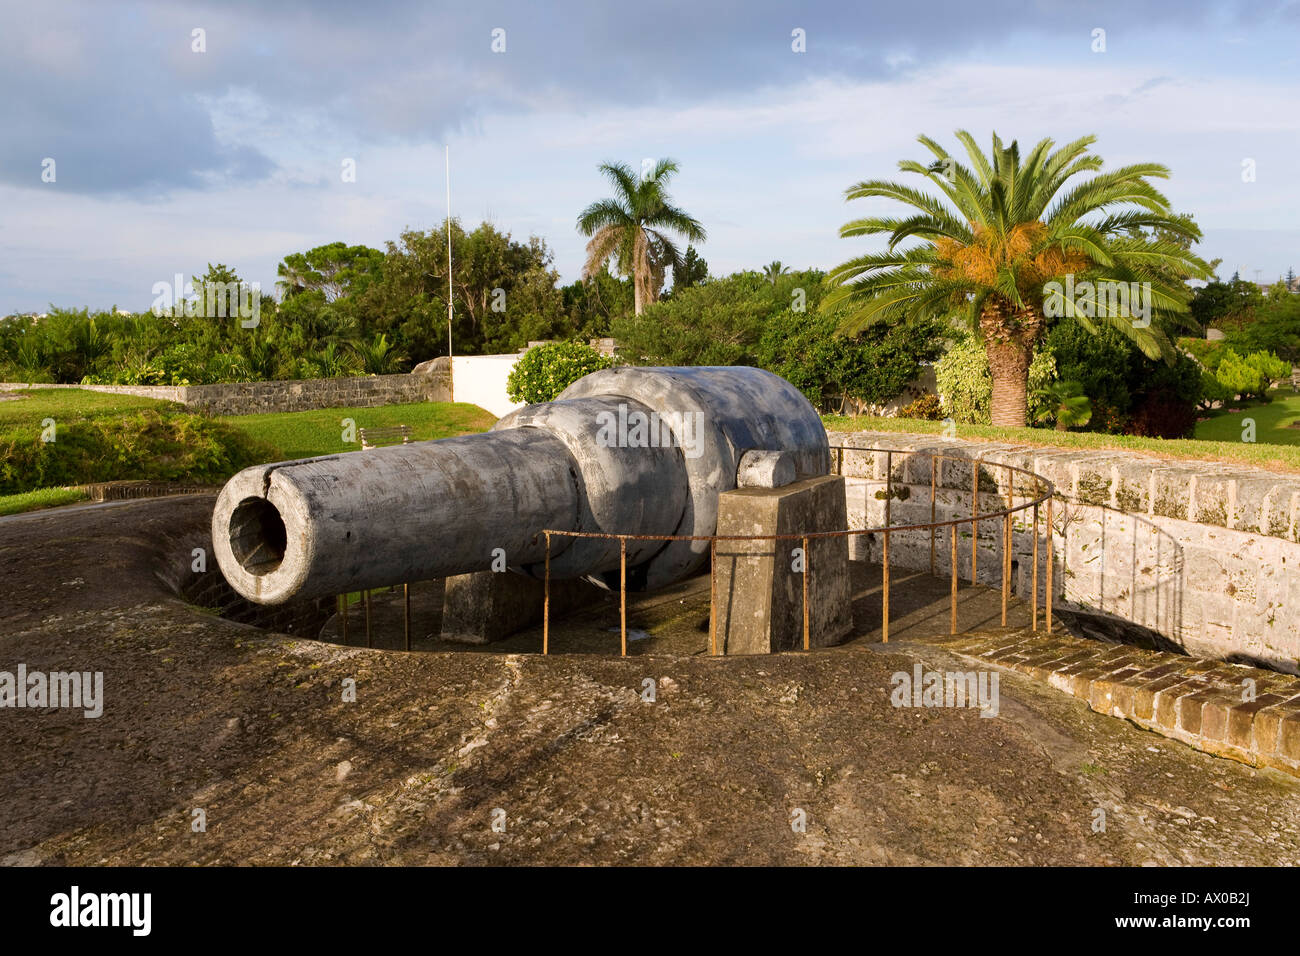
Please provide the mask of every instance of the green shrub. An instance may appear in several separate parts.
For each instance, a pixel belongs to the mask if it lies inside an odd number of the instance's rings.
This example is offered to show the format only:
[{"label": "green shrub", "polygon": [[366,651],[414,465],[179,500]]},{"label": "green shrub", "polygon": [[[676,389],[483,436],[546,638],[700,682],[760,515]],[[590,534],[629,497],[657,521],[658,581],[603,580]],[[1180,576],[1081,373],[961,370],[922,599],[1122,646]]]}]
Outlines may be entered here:
[{"label": "green shrub", "polygon": [[[1135,403],[1135,393],[1141,389],[1152,364],[1119,330],[1103,325],[1093,334],[1072,318],[1056,322],[1044,340],[1056,358],[1058,376],[1061,380],[1079,382],[1082,394],[1091,399],[1094,409],[1103,408],[1107,410],[1106,422],[1123,421]],[[1102,420],[1094,420],[1099,427]]]},{"label": "green shrub", "polygon": [[241,468],[270,458],[268,451],[236,429],[200,414],[145,409],[131,414],[102,416],[57,423],[53,442],[42,441],[42,430],[36,423],[9,425],[0,435],[0,494],[15,494],[39,488],[118,480],[144,480],[219,483]]},{"label": "green shrub", "polygon": [[1201,386],[1201,397],[1198,404],[1201,409],[1208,410],[1217,404],[1226,404],[1234,398],[1234,394],[1221,383],[1216,374],[1206,369],[1202,369],[1200,374]]},{"label": "green shrub", "polygon": [[1224,353],[1215,374],[1220,384],[1233,395],[1239,395],[1245,398],[1265,398],[1273,381],[1288,376],[1291,368],[1272,353],[1256,352],[1244,357],[1240,355],[1233,349],[1229,348]]},{"label": "green shrub", "polygon": [[942,347],[941,326],[931,322],[871,326],[854,335],[839,335],[840,313],[822,311],[799,313],[786,308],[770,317],[755,348],[755,364],[786,379],[799,389],[820,410],[848,410],[855,403],[880,406],[896,397],[921,374],[921,363],[939,356]]},{"label": "green shrub", "polygon": [[925,420],[939,420],[943,418],[943,409],[938,396],[934,394],[928,393],[900,409],[898,417]]},{"label": "green shrub", "polygon": [[1291,373],[1291,365],[1272,353],[1265,351],[1256,351],[1246,357],[1247,364],[1256,369],[1266,382],[1265,388],[1271,387],[1272,383],[1289,377]]},{"label": "green shrub", "polygon": [[1177,344],[1180,348],[1194,357],[1201,366],[1212,372],[1216,370],[1227,348],[1223,341],[1211,341],[1199,338],[1184,337],[1177,340]]},{"label": "green shrub", "polygon": [[507,394],[512,401],[533,404],[552,401],[569,385],[590,373],[611,367],[615,364],[613,360],[586,344],[576,341],[550,343],[530,349],[513,367],[507,379]]}]

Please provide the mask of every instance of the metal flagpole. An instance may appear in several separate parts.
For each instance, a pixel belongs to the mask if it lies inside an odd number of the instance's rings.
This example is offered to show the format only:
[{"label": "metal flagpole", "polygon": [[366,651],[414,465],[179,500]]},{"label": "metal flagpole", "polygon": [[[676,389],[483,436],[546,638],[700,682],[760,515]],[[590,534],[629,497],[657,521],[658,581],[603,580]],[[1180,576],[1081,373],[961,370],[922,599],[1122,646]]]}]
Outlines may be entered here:
[{"label": "metal flagpole", "polygon": [[448,289],[448,355],[449,359],[453,356],[452,343],[453,301],[452,272],[452,263],[450,189],[449,144],[445,148],[446,182],[447,214]]}]

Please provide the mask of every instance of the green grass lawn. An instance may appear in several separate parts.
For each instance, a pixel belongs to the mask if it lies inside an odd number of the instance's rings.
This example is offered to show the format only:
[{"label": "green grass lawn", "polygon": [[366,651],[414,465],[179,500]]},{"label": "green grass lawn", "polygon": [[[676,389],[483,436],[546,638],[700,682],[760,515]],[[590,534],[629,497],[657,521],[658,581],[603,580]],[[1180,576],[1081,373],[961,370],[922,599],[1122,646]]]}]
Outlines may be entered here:
[{"label": "green grass lawn", "polygon": [[[1255,444],[1240,441],[1240,426],[1231,432],[1232,440],[1203,440],[1199,430],[1197,439],[1170,440],[1086,432],[1058,432],[1054,430],[1034,428],[1005,428],[991,426],[958,424],[955,437],[1014,442],[1027,445],[1100,450],[1131,450],[1156,457],[1204,460],[1247,465],[1285,472],[1300,473],[1300,446],[1265,443],[1262,430]],[[912,419],[828,416],[823,419],[827,428],[845,431],[872,431],[941,434],[943,422]],[[1270,406],[1254,406],[1253,412]]]},{"label": "green grass lawn", "polygon": [[[409,425],[416,440],[435,439],[485,431],[495,423],[496,417],[476,406],[464,403],[420,403],[369,408],[342,408],[297,412],[222,417],[218,420],[259,442],[267,462],[359,450],[359,440],[344,444],[342,418],[352,418],[357,428],[399,425]],[[179,405],[145,398],[72,389],[36,389],[20,391],[20,398],[6,399],[0,392],[0,439],[17,434],[30,441],[40,433],[42,420],[53,418],[60,429],[75,421],[133,417],[141,409],[152,408],[181,410]],[[0,516],[86,500],[85,493],[69,487],[46,487],[11,495],[0,495]],[[63,445],[50,446],[62,452]]]},{"label": "green grass lawn", "polygon": [[45,488],[18,494],[0,496],[0,516],[16,514],[39,509],[74,503],[86,500],[90,497],[85,491],[73,488]]},{"label": "green grass lawn", "polygon": [[29,424],[37,428],[45,417],[54,418],[57,424],[72,420],[118,414],[143,408],[179,407],[167,402],[141,397],[89,391],[78,389],[35,389],[0,393],[0,431],[6,430],[9,426]]},{"label": "green grass lawn", "polygon": [[1229,442],[1242,442],[1244,419],[1254,419],[1256,443],[1300,446],[1300,428],[1287,427],[1300,422],[1300,396],[1289,388],[1272,390],[1270,402],[1245,405],[1235,404],[1229,407],[1241,408],[1236,412],[1221,410],[1196,425],[1196,438],[1200,439]]},{"label": "green grass lawn", "polygon": [[465,403],[417,403],[366,408],[339,408],[296,412],[222,417],[222,421],[279,450],[278,461],[359,450],[359,433],[353,443],[344,443],[342,419],[352,418],[357,428],[405,425],[411,426],[414,440],[429,440],[485,431],[496,422],[497,418],[477,406]]}]

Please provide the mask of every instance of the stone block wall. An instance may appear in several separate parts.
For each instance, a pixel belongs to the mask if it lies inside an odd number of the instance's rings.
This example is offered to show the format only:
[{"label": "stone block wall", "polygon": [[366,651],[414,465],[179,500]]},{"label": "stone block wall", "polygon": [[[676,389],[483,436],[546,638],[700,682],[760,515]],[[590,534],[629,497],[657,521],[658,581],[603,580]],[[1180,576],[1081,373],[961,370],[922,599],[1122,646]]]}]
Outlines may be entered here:
[{"label": "stone block wall", "polygon": [[[894,448],[892,525],[930,522],[930,459],[901,452],[930,450],[954,457],[936,466],[936,521],[970,515],[973,461],[982,460],[980,512],[997,511],[1008,489],[1006,465],[1019,467],[1052,481],[1056,488],[1054,531],[1054,600],[1062,609],[1088,613],[1104,629],[1107,621],[1137,623],[1192,654],[1300,672],[1300,477],[1241,466],[1155,458],[1122,451],[1080,451],[892,433],[830,432],[831,446]],[[849,450],[831,453],[846,477],[850,528],[884,525],[885,454]],[[1003,522],[997,519],[979,523],[976,564],[979,583],[1001,586]],[[1034,536],[1031,513],[1017,514],[1012,531],[1012,591],[1029,597]],[[909,568],[930,568],[930,533],[920,531],[891,534],[891,561]],[[958,527],[958,574],[963,581],[970,580],[971,526]],[[879,560],[879,533],[855,540],[850,554],[859,559]],[[936,532],[935,573],[950,573],[948,530]],[[1040,605],[1045,596],[1045,538],[1040,527]],[[1016,503],[1031,497],[1023,478],[1016,478]]]}]

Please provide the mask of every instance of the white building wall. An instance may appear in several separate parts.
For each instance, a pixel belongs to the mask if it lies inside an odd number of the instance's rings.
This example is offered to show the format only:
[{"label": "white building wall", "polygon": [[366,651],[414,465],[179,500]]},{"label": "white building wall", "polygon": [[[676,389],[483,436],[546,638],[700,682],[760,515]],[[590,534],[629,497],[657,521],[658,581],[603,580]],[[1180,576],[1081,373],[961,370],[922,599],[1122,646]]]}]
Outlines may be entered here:
[{"label": "white building wall", "polygon": [[523,407],[523,403],[512,402],[507,395],[506,383],[509,373],[521,356],[520,352],[502,355],[456,356],[452,360],[452,388],[454,401],[475,404],[499,417]]}]

